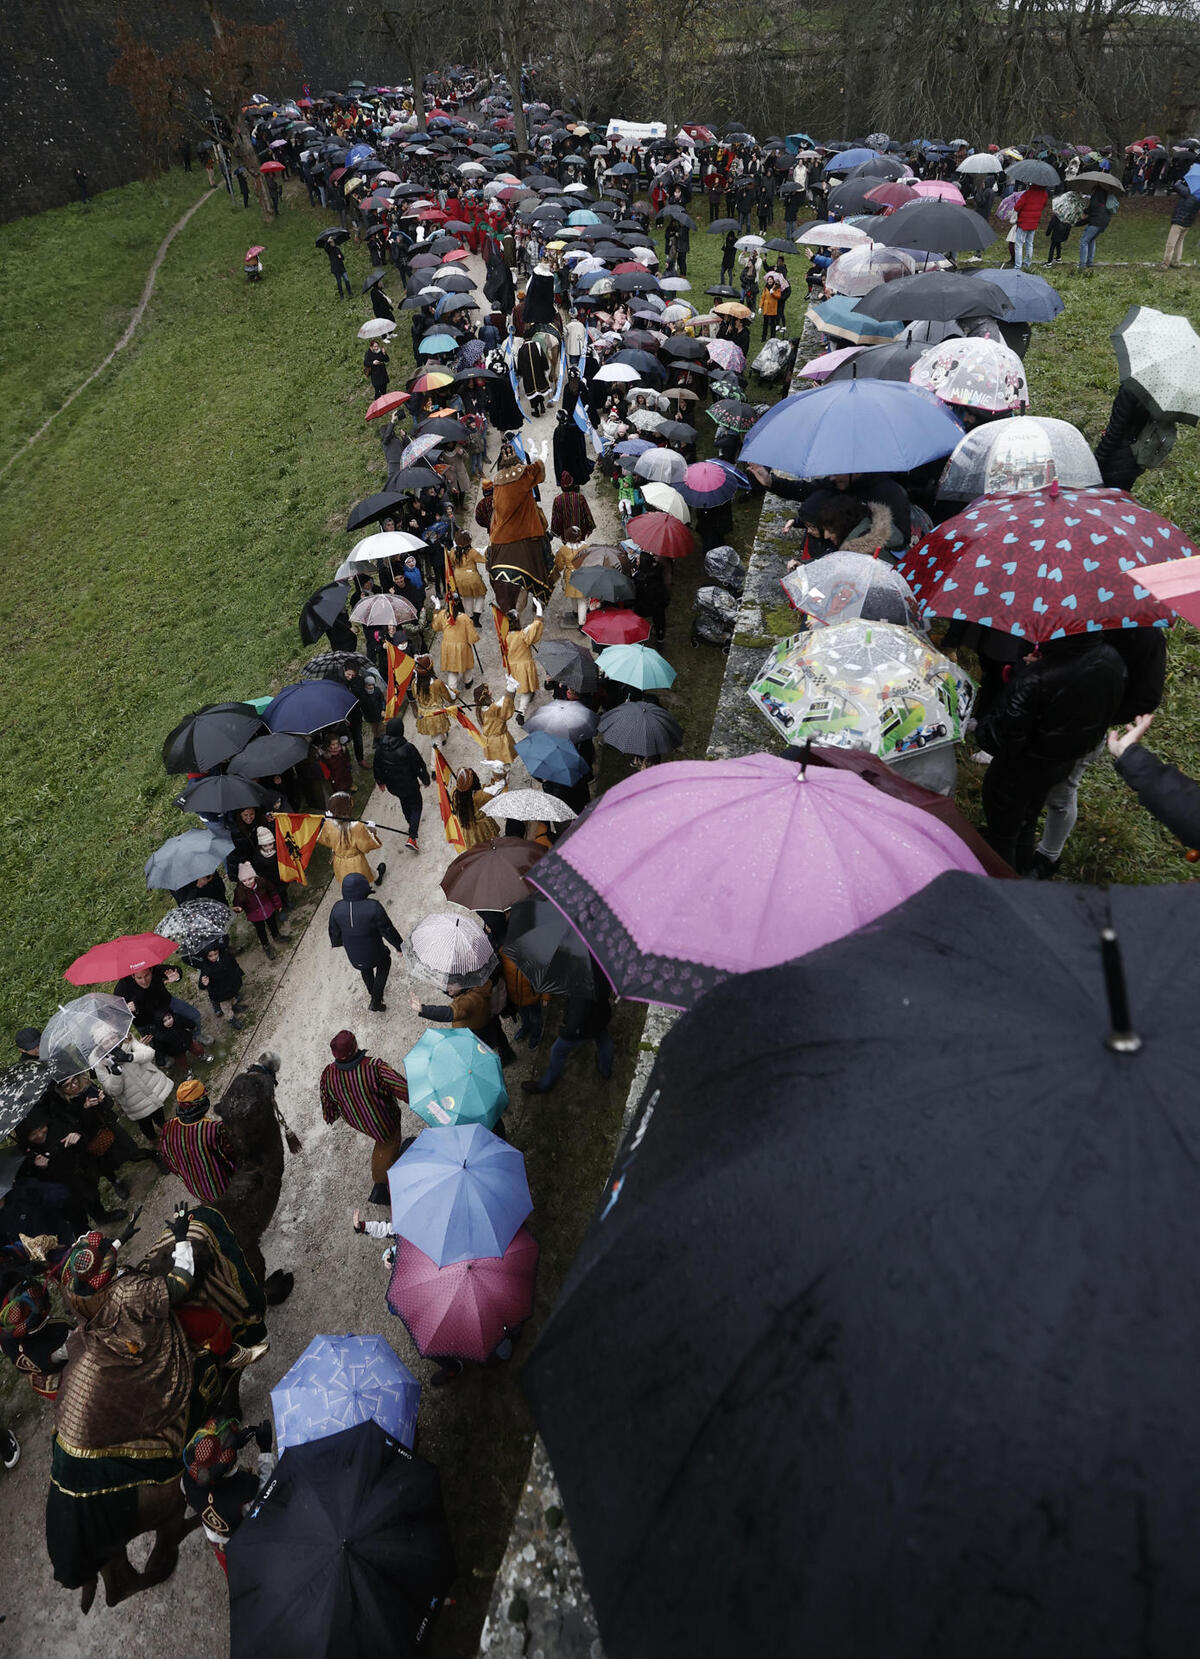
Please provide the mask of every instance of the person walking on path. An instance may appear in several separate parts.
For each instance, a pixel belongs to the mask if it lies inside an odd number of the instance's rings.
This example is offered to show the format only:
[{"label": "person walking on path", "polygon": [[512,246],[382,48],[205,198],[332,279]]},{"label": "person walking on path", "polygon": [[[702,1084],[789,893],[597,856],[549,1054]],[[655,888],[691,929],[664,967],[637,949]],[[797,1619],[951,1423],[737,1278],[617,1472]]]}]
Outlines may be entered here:
[{"label": "person walking on path", "polygon": [[473,546],[469,534],[464,531],[456,531],[454,535],[454,546],[450,556],[450,573],[464,609],[476,622],[482,613],[487,591],[481,572],[486,563],[484,554]]},{"label": "person walking on path", "polygon": [[360,873],[346,875],[341,884],[342,898],[334,905],[329,917],[328,930],[331,947],[344,949],[351,964],[358,970],[369,993],[371,1011],[386,1012],[383,996],[392,963],[389,944],[398,950],[402,948],[403,940],[383,905],[370,896],[369,882]]},{"label": "person walking on path", "polygon": [[319,1088],[322,1117],[329,1126],[341,1120],[374,1143],[370,1163],[372,1186],[368,1202],[386,1206],[390,1201],[386,1174],[402,1151],[404,1136],[401,1106],[409,1100],[405,1077],[385,1061],[370,1056],[360,1048],[355,1034],[343,1028],[329,1041],[334,1059],[321,1073]]},{"label": "person walking on path", "polygon": [[572,1052],[584,1042],[590,1040],[595,1042],[599,1075],[606,1080],[611,1077],[614,1057],[613,1043],[609,1031],[612,1012],[610,987],[600,971],[593,967],[593,990],[591,996],[568,997],[559,1035],[553,1043],[546,1068],[538,1079],[522,1081],[522,1089],[528,1094],[544,1094],[550,1092],[558,1081]]},{"label": "person walking on path", "polygon": [[325,820],[319,833],[317,844],[328,848],[332,855],[334,878],[340,882],[354,872],[378,886],[386,874],[386,865],[381,861],[373,875],[366,854],[380,848],[382,844],[366,824],[353,818],[353,801],[347,793],[339,792],[330,797],[329,810],[332,817]]},{"label": "person walking on path", "polygon": [[440,599],[436,605],[432,623],[433,631],[441,636],[440,663],[442,678],[451,693],[457,693],[460,677],[468,688],[472,682],[475,664],[474,648],[480,636],[471,618],[451,599],[444,603]]},{"label": "person walking on path", "polygon": [[334,277],[338,295],[347,299],[352,298],[352,288],[347,274],[344,256],[340,247],[332,242],[326,242],[325,249],[331,272]]},{"label": "person walking on path", "polygon": [[209,1116],[210,1101],[202,1081],[188,1078],[176,1089],[176,1116],[165,1123],[160,1140],[159,1154],[167,1169],[178,1177],[192,1195],[202,1203],[214,1203],[224,1194],[235,1171],[233,1148],[225,1126]]},{"label": "person walking on path", "polygon": [[512,690],[518,683],[509,676],[506,695],[501,704],[494,703],[488,685],[480,685],[475,694],[476,712],[484,742],[484,752],[486,760],[508,766],[517,759],[516,747],[508,728],[508,722],[513,716],[515,709]]},{"label": "person walking on path", "polygon": [[525,724],[525,715],[540,684],[537,662],[532,652],[543,636],[542,604],[535,598],[534,607],[536,614],[534,620],[523,629],[519,628],[516,615],[510,616],[510,631],[506,640],[510,675],[517,683],[518,689],[515,697],[516,717],[520,726]]},{"label": "person walking on path", "polygon": [[444,711],[455,706],[455,699],[433,672],[432,658],[427,653],[415,657],[415,669],[409,692],[417,714],[417,734],[430,738],[432,748],[441,749],[449,732],[449,715]]},{"label": "person walking on path", "polygon": [[384,735],[376,745],[374,753],[374,775],[378,788],[394,796],[399,802],[407,823],[407,845],[414,852],[418,851],[418,836],[423,807],[421,787],[430,785],[430,774],[417,748],[406,738],[403,716],[394,716],[387,724]]}]

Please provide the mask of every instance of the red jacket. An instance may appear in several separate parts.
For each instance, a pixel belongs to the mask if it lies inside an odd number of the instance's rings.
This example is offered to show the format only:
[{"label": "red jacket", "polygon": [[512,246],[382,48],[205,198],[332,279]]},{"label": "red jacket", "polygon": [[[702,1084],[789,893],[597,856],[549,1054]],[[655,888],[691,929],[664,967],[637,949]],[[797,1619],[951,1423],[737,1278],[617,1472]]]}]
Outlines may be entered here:
[{"label": "red jacket", "polygon": [[1040,186],[1032,186],[1021,193],[1016,202],[1016,224],[1018,229],[1025,231],[1036,229],[1048,200],[1048,192]]}]

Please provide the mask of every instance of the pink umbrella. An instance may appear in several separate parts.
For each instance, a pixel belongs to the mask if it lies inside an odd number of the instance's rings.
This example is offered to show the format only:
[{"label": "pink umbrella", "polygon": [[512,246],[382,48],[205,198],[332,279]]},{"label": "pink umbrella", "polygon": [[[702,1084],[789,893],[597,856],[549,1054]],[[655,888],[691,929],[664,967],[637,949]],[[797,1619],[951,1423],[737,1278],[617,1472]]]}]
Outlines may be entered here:
[{"label": "pink umbrella", "polygon": [[1146,590],[1163,604],[1196,626],[1200,626],[1200,557],[1191,557],[1158,564],[1125,569],[1124,574],[1134,585],[1136,599],[1144,598]]},{"label": "pink umbrella", "polygon": [[918,196],[943,199],[959,205],[965,205],[964,198],[960,189],[950,181],[938,180],[921,180],[913,184],[912,188]]},{"label": "pink umbrella", "polygon": [[814,381],[822,381],[842,363],[849,361],[867,348],[861,346],[850,346],[829,352],[819,354],[796,371],[798,377]]},{"label": "pink umbrella", "polygon": [[745,368],[745,357],[743,351],[730,341],[717,339],[705,342],[710,361],[726,371],[741,375]]},{"label": "pink umbrella", "polygon": [[668,762],[608,789],[558,849],[541,860],[526,879],[556,904],[595,955],[620,996],[687,1008],[728,975],[779,964],[846,935],[900,903],[948,868],[983,873],[979,862],[954,832],[906,802],[882,796],[856,774],[808,769],[800,762],[758,753],[729,760]]},{"label": "pink umbrella", "polygon": [[521,1324],[531,1316],[539,1247],[525,1227],[520,1227],[502,1257],[459,1262],[441,1266],[405,1239],[397,1239],[395,1263],[386,1296],[388,1308],[402,1319],[420,1354],[485,1362],[506,1332]]}]

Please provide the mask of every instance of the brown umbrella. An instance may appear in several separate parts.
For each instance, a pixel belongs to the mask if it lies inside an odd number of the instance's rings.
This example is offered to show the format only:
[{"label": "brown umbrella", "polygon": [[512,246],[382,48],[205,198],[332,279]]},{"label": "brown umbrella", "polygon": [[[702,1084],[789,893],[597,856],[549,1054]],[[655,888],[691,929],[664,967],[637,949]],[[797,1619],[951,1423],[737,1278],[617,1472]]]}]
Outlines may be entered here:
[{"label": "brown umbrella", "polygon": [[441,882],[442,889],[448,899],[466,908],[478,911],[501,911],[531,896],[523,877],[544,854],[545,848],[536,842],[514,837],[500,836],[468,849],[453,860],[446,870]]}]

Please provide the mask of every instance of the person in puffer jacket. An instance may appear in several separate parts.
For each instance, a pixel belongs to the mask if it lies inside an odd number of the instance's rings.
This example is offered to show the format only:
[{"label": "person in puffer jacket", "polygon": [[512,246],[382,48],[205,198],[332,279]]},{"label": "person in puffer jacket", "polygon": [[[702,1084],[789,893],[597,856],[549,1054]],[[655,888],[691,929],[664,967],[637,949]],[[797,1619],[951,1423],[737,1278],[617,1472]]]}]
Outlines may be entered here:
[{"label": "person in puffer jacket", "polygon": [[331,910],[328,927],[331,947],[344,949],[349,960],[359,972],[369,992],[371,1011],[386,1011],[383,996],[392,963],[389,944],[400,950],[404,941],[379,900],[369,897],[369,883],[361,874],[353,873],[344,877],[341,888],[342,898]]}]

